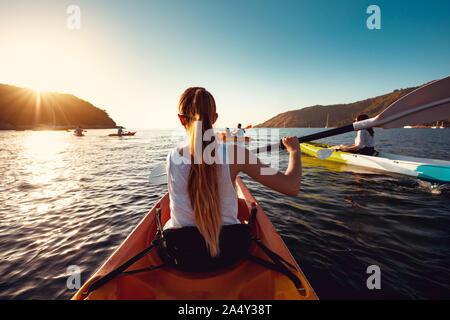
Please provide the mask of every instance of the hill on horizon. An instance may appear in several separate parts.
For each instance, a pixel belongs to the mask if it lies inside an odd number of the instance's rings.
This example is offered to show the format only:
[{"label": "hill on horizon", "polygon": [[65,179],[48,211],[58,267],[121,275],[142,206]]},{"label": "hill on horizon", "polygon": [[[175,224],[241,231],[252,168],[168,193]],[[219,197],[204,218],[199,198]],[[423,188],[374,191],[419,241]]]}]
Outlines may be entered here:
[{"label": "hill on horizon", "polygon": [[0,84],[0,129],[7,130],[42,129],[52,129],[73,128],[79,125],[87,129],[103,129],[114,128],[118,125],[112,120],[106,111],[96,107],[90,103],[70,94],[64,94],[53,92],[49,92],[39,93],[31,89],[2,84]]},{"label": "hill on horizon", "polygon": [[[329,127],[338,127],[346,125],[353,122],[357,115],[362,114],[366,114],[370,117],[376,116],[395,101],[419,87],[410,87],[412,88],[397,89],[390,93],[347,104],[323,105],[316,105],[299,109],[281,113],[262,123],[255,126],[261,128],[278,128],[301,127],[310,127],[314,128]],[[445,127],[449,127],[450,123],[449,119],[443,121],[439,121],[439,124],[443,123]],[[424,126],[431,126],[436,124],[424,124]]]}]

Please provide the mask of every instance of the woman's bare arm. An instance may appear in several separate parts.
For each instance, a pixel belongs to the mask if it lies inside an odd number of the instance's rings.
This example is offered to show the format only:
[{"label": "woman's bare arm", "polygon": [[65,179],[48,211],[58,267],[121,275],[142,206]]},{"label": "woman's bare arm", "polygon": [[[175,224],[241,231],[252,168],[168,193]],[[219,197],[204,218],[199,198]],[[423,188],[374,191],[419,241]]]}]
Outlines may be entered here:
[{"label": "woman's bare arm", "polygon": [[245,152],[245,163],[239,163],[239,157],[235,154],[235,164],[230,166],[230,171],[233,181],[239,172],[244,172],[256,181],[278,192],[291,196],[297,196],[300,189],[302,171],[301,162],[301,154],[297,137],[283,137],[283,143],[289,153],[289,162],[287,170],[283,173],[261,162],[257,156],[252,152],[245,148],[235,148],[236,152]]},{"label": "woman's bare arm", "polygon": [[337,150],[342,151],[356,151],[360,149],[362,149],[357,145],[349,146],[345,146],[345,145],[341,147]]}]

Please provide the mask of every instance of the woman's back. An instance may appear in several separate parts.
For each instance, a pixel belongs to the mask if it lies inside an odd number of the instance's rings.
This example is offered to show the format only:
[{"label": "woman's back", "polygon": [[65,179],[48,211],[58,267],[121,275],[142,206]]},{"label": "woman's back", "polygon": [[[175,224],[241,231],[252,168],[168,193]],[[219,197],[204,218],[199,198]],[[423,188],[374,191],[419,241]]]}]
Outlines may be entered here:
[{"label": "woman's back", "polygon": [[[164,227],[164,229],[182,226],[195,226],[194,212],[192,208],[187,190],[188,186],[188,179],[190,168],[189,160],[181,155],[180,150],[177,148],[171,151],[167,158],[168,188],[170,200],[171,218]],[[230,176],[230,172],[227,148],[225,143],[218,148],[220,158],[224,160],[222,164],[217,164],[217,180],[219,187],[219,195],[221,204],[220,209],[222,220],[222,224],[226,225],[240,223],[237,217],[238,211],[237,195],[234,184]],[[183,148],[188,150],[189,146]]]},{"label": "woman's back", "polygon": [[[178,117],[189,138],[189,144],[182,149],[182,157],[179,150],[172,151],[168,160],[168,181],[172,215],[172,220],[164,227],[195,225],[204,239],[211,257],[217,257],[220,253],[219,241],[222,224],[240,223],[237,217],[237,196],[234,187],[235,178],[239,172],[243,172],[259,182],[284,194],[296,196],[300,188],[301,168],[300,149],[297,137],[283,137],[283,143],[290,155],[289,166],[285,173],[275,170],[260,162],[255,155],[246,148],[238,149],[242,151],[224,156],[231,160],[228,164],[223,162],[216,163],[217,139],[213,139],[214,133],[213,125],[218,117],[214,98],[208,91],[201,87],[190,87],[184,91],[180,98],[178,108]],[[219,160],[221,149],[223,153],[228,147],[218,148]],[[243,154],[244,158],[240,159]]]}]

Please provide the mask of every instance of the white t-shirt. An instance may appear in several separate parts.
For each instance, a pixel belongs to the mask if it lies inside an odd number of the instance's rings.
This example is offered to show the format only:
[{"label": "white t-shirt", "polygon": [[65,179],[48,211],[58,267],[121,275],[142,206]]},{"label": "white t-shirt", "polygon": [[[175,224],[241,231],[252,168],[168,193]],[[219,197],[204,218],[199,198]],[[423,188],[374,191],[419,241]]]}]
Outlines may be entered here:
[{"label": "white t-shirt", "polygon": [[245,134],[245,130],[241,128],[239,129],[237,129],[234,135],[237,137],[242,138],[243,138]]},{"label": "white t-shirt", "polygon": [[[189,160],[182,156],[176,147],[169,154],[167,158],[167,165],[168,187],[170,202],[171,217],[165,225],[164,229],[182,226],[195,226],[194,215],[187,189],[187,181],[190,170]],[[238,202],[236,190],[231,180],[227,154],[227,145],[225,144],[218,149],[219,155],[226,159],[224,164],[218,164],[217,169],[218,181],[221,204],[222,221],[224,225],[241,223],[237,217],[238,213]]]},{"label": "white t-shirt", "polygon": [[357,131],[357,135],[355,141],[355,145],[359,147],[361,149],[365,147],[375,147],[374,136],[370,135],[370,133],[365,129]]}]

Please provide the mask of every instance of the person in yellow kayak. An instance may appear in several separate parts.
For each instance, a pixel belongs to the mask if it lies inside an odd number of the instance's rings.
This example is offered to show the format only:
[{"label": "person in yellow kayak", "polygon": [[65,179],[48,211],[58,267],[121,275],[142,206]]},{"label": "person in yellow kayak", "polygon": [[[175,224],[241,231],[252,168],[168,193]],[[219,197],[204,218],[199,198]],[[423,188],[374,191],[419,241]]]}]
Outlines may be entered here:
[{"label": "person in yellow kayak", "polygon": [[[375,149],[374,130],[371,128],[367,129],[364,129],[357,131],[357,135],[354,143],[352,146],[344,145],[340,145],[331,147],[328,149],[339,151],[372,156],[372,155],[376,155],[379,153]],[[364,120],[369,119],[368,115],[364,114],[360,114],[362,115],[358,115],[354,122],[356,122]]]},{"label": "person in yellow kayak", "polygon": [[[238,198],[236,193],[235,182],[238,173],[243,172],[260,183],[276,191],[291,196],[296,196],[300,190],[301,172],[301,162],[299,142],[297,137],[284,137],[282,141],[290,155],[288,169],[283,173],[262,163],[255,154],[243,146],[232,144],[218,144],[214,134],[209,134],[210,139],[206,139],[218,117],[214,98],[206,89],[199,87],[192,87],[185,90],[179,99],[178,116],[181,124],[185,129],[189,138],[189,144],[173,149],[167,157],[167,171],[171,216],[165,225],[164,230],[180,227],[196,226],[205,241],[210,256],[215,257],[220,254],[219,239],[220,232],[223,225],[239,224],[238,213]],[[208,150],[211,151],[212,156],[208,155]]]}]

